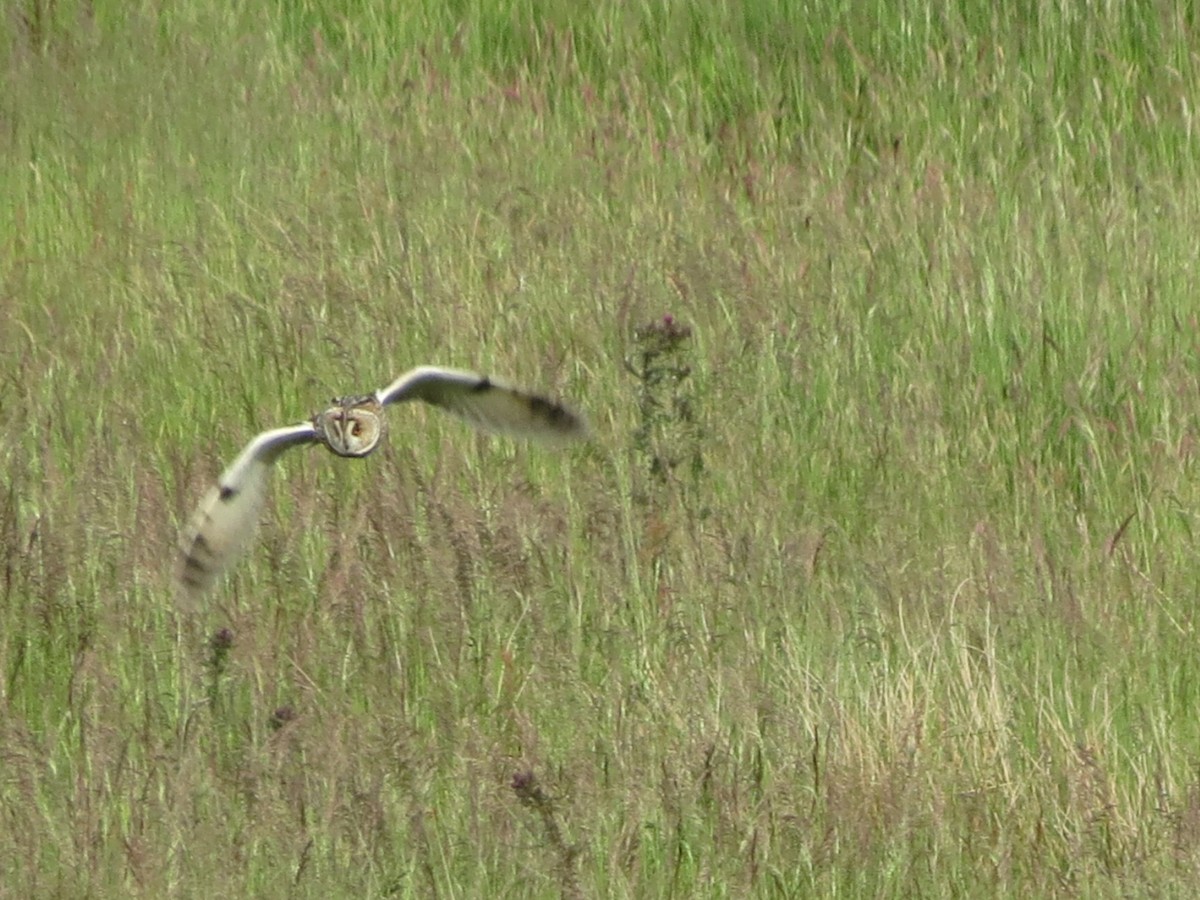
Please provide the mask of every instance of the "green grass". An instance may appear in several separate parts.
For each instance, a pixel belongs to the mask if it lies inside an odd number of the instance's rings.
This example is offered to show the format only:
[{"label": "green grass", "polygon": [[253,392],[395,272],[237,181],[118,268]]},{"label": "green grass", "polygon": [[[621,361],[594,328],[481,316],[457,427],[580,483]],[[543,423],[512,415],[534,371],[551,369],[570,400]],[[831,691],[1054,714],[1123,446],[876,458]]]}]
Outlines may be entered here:
[{"label": "green grass", "polygon": [[[1166,2],[1083,12],[1060,4],[752,4],[560,3],[169,5],[29,1],[12,5],[0,35],[0,415],[0,896],[411,896],[1194,896],[1200,879],[1200,670],[1195,623],[1200,307],[1196,302],[1198,36],[1192,10]],[[482,437],[423,409],[396,410],[387,446],[360,464],[315,451],[285,456],[256,548],[197,619],[176,613],[170,580],[176,534],[209,483],[250,436],[425,362],[478,368],[572,399],[594,422],[590,445],[558,452]],[[667,313],[691,332],[655,355],[653,328]]]}]

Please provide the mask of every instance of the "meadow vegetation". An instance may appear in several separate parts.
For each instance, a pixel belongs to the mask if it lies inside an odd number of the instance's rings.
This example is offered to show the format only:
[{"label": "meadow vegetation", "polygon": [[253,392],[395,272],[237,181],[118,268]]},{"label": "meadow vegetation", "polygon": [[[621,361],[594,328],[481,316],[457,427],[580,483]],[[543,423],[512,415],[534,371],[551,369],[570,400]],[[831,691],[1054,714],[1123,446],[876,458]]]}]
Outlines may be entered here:
[{"label": "meadow vegetation", "polygon": [[[1200,888],[1197,409],[1200,404],[1198,21],[1189,3],[851,3],[439,2],[116,3],[111,0],[13,0],[0,23],[0,897],[731,897],[1194,896]],[[482,436],[426,409],[396,409],[387,446],[360,464],[313,450],[284,458],[256,548],[196,618],[176,611],[170,587],[176,537],[194,504],[250,435],[309,415],[333,395],[371,390],[420,362],[476,368],[571,399],[592,419],[589,444],[555,451]]]}]

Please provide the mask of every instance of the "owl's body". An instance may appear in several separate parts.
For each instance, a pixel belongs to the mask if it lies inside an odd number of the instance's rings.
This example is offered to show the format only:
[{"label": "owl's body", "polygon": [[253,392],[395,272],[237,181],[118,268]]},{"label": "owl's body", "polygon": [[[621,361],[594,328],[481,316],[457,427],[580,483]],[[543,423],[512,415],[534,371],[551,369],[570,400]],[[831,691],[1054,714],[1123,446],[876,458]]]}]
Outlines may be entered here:
[{"label": "owl's body", "polygon": [[365,457],[374,451],[387,432],[382,408],[393,403],[419,399],[447,410],[483,430],[546,441],[578,440],[588,432],[582,417],[561,404],[467,371],[424,366],[402,375],[388,387],[369,395],[336,398],[330,407],[301,424],[266,431],[254,438],[226,469],[198,507],[182,537],[176,580],[181,598],[194,605],[236,561],[254,536],[273,464],[287,449],[320,442],[338,457]]}]

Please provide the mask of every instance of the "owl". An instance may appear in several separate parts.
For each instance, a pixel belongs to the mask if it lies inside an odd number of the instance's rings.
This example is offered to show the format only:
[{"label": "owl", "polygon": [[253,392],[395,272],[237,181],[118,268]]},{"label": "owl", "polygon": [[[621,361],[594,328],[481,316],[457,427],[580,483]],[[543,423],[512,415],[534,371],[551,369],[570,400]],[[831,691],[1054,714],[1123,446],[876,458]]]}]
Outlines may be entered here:
[{"label": "owl", "polygon": [[330,407],[299,424],[265,431],[253,439],[224,471],[197,508],[181,537],[175,579],[177,592],[183,604],[194,605],[241,556],[255,533],[273,464],[286,450],[303,445],[320,444],[339,457],[366,457],[374,451],[386,434],[384,406],[418,399],[456,415],[482,430],[555,443],[583,438],[588,432],[583,417],[560,403],[469,371],[423,366],[406,373],[373,394],[335,398]]}]

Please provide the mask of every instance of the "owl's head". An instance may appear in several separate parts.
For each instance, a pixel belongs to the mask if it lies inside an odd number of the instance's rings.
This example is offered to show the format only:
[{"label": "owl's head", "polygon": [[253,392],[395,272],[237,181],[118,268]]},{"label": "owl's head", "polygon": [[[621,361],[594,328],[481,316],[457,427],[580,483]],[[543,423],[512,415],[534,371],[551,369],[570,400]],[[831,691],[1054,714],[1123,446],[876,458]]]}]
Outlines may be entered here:
[{"label": "owl's head", "polygon": [[365,457],[375,449],[384,435],[385,429],[381,405],[374,395],[334,398],[330,407],[314,416],[312,421],[322,442],[331,452],[343,457]]}]

